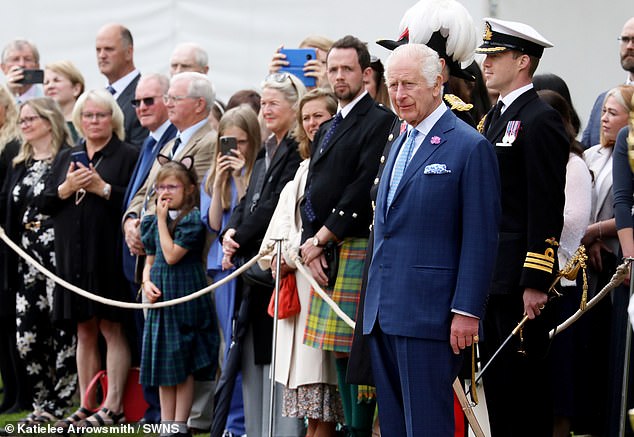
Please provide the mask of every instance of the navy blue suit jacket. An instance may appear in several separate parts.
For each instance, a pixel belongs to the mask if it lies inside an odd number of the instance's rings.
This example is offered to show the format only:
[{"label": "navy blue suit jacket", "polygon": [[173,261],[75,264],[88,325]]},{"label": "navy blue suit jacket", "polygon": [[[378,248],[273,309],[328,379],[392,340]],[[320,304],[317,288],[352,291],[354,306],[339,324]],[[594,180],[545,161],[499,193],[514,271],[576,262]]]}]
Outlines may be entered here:
[{"label": "navy blue suit jacket", "polygon": [[[134,278],[136,258],[136,255],[131,255],[128,247],[124,239],[123,250],[123,267],[125,276],[130,282],[134,282]],[[175,126],[170,124],[161,137],[153,150],[152,162],[156,157],[161,149],[176,136],[177,130]],[[134,169],[124,196],[123,209],[124,212],[127,208],[129,201],[133,198],[136,193],[131,192],[133,182],[137,177],[142,159],[140,154]],[[139,175],[143,181],[146,179],[152,166],[150,165],[142,175]],[[139,187],[143,185],[142,183]]]},{"label": "navy blue suit jacket", "polygon": [[[364,311],[363,333],[370,334],[377,319],[384,334],[448,341],[453,309],[482,318],[495,262],[500,205],[500,186],[497,161],[493,147],[484,137],[447,110],[430,131],[408,165],[389,209],[386,204],[390,180],[396,157],[404,141],[405,134],[401,135],[390,152],[379,186],[375,217],[373,258],[370,266]],[[444,164],[447,170],[434,174],[432,164]]]},{"label": "navy blue suit jacket", "polygon": [[581,142],[586,149],[600,143],[600,133],[602,110],[603,104],[607,91],[600,93],[595,101],[592,108],[586,127],[583,132]]}]

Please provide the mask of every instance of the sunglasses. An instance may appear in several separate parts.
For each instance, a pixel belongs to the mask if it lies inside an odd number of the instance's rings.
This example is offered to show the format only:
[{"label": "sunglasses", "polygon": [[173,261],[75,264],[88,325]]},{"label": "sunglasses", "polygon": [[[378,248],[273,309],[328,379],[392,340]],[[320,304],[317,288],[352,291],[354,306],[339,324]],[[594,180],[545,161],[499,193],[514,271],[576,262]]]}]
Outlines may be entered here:
[{"label": "sunglasses", "polygon": [[282,83],[286,81],[286,80],[290,81],[290,82],[292,86],[295,91],[296,95],[300,95],[299,94],[298,90],[294,82],[291,78],[291,74],[286,72],[277,72],[269,74],[265,79],[265,82],[274,81],[272,82]]},{"label": "sunglasses", "polygon": [[136,108],[140,107],[142,102],[145,106],[151,106],[155,104],[155,98],[159,97],[160,96],[157,96],[153,97],[148,97],[139,99],[135,99],[131,100],[131,102],[132,106]]}]

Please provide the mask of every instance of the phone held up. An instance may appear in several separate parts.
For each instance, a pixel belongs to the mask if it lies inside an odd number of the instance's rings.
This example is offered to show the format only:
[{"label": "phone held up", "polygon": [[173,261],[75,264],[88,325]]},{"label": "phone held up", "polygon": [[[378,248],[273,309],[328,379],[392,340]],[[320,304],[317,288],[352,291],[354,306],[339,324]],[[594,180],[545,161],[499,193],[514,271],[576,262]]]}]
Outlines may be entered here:
[{"label": "phone held up", "polygon": [[43,83],[44,79],[44,71],[39,69],[22,69],[23,78],[17,82],[21,84],[39,84]]},{"label": "phone held up", "polygon": [[89,159],[87,153],[83,150],[79,150],[81,151],[76,151],[71,153],[71,158],[74,163],[75,161],[76,167],[78,163],[80,163],[87,168],[89,168]]},{"label": "phone held up", "polygon": [[279,71],[284,71],[294,75],[300,79],[306,87],[312,87],[316,86],[316,79],[313,77],[308,77],[304,75],[303,69],[306,62],[316,59],[316,50],[313,48],[302,48],[300,49],[281,49],[280,53],[286,55],[286,59],[289,63],[289,65],[285,67],[281,67]]},{"label": "phone held up", "polygon": [[237,141],[236,137],[228,136],[223,136],[221,137],[220,138],[220,142],[221,152],[223,156],[230,155],[232,154],[232,150],[236,150],[237,148]]}]

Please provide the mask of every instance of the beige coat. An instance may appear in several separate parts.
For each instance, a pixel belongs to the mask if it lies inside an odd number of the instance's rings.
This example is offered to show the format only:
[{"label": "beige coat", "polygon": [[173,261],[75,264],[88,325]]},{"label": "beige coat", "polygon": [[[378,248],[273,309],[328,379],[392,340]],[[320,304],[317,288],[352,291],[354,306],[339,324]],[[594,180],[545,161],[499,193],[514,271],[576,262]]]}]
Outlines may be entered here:
[{"label": "beige coat", "polygon": [[[216,140],[217,135],[215,130],[207,123],[202,126],[191,138],[179,154],[178,159],[191,154],[194,158],[194,167],[200,184],[205,174],[215,162]],[[156,178],[160,165],[155,161],[144,183],[139,189],[131,201],[123,217],[123,223],[131,213],[141,218],[141,210],[146,203],[146,213],[154,215],[156,194],[152,188],[154,186]],[[171,150],[175,140],[175,138],[164,146],[160,153],[168,157]],[[145,197],[148,196],[147,203]]]},{"label": "beige coat", "polygon": [[[308,282],[300,273],[295,272],[301,308],[299,315],[278,321],[277,332],[277,344],[275,368],[275,380],[289,388],[294,389],[302,385],[321,383],[336,385],[337,381],[334,356],[331,352],[310,347],[303,344],[304,330],[310,306],[310,286]],[[299,206],[303,196],[308,170],[309,160],[305,160],[300,165],[293,180],[288,183],[280,194],[279,201],[264,238],[261,250],[274,238],[285,238],[285,250],[297,253],[301,242],[301,218],[299,210]],[[267,256],[258,261],[263,269],[270,268],[271,256]],[[286,256],[285,259],[289,266],[294,267],[294,263]]]}]

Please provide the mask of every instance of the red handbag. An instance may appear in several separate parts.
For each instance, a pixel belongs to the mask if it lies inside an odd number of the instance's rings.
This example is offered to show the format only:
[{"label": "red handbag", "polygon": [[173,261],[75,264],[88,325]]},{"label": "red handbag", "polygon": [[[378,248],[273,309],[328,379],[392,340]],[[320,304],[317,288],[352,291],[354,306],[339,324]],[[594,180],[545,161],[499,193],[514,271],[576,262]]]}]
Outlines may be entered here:
[{"label": "red handbag", "polygon": [[[295,275],[291,273],[280,279],[280,289],[278,299],[278,319],[283,319],[291,317],[299,313],[301,309]],[[274,318],[275,293],[274,291],[268,306],[268,314]]]},{"label": "red handbag", "polygon": [[[144,398],[142,388],[139,381],[140,371],[139,367],[132,367],[129,371],[128,376],[124,390],[123,401],[123,410],[126,422],[130,423],[139,421],[144,415],[148,405]],[[108,386],[108,380],[106,370],[100,370],[92,379],[86,389],[84,399],[90,399],[93,393],[97,393],[99,383],[99,389],[100,397],[97,398],[99,405],[94,408],[87,406],[83,406],[94,413],[101,409],[106,397]]]}]

